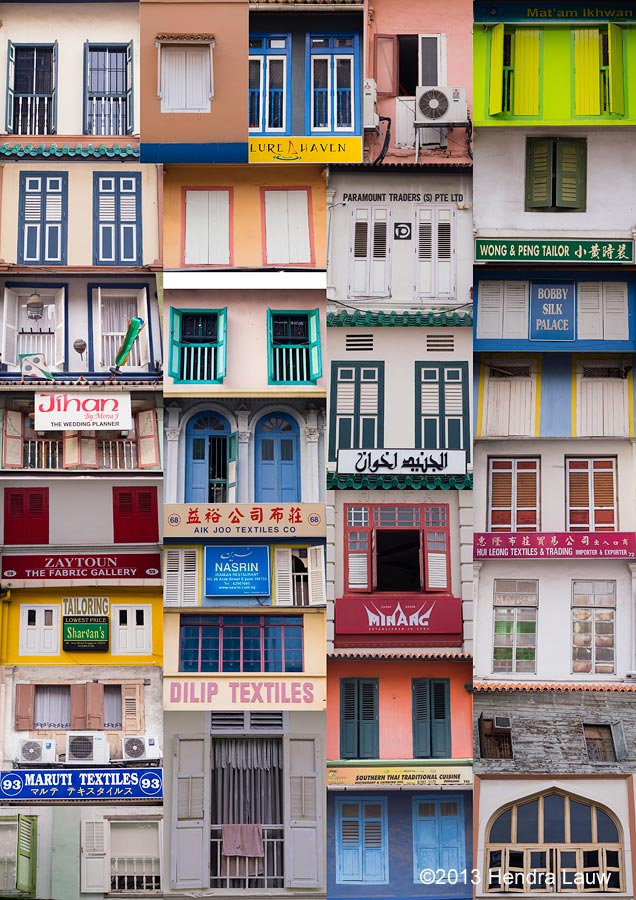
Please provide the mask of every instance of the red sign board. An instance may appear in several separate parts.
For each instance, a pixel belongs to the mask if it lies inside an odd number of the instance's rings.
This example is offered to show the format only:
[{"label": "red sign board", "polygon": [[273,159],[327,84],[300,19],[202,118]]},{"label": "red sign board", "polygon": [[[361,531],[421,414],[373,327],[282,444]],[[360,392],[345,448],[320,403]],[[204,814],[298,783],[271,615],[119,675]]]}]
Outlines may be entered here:
[{"label": "red sign board", "polygon": [[158,553],[122,554],[100,552],[93,555],[50,554],[36,555],[2,555],[2,578],[10,580],[77,579],[93,580],[98,579],[138,579],[161,578],[161,559]]},{"label": "red sign board", "polygon": [[618,558],[627,559],[636,557],[636,532],[593,532],[579,533],[557,532],[543,532],[539,533],[479,533],[474,536],[474,559],[544,559],[575,558],[579,559]]},{"label": "red sign board", "polygon": [[[370,595],[364,597],[344,598],[336,600],[336,641],[339,646],[355,646],[361,643],[366,644],[375,643],[387,646],[401,645],[422,646],[461,646],[462,636],[462,620],[461,599],[452,597],[438,596],[407,598],[382,598]],[[358,639],[353,642],[354,634]]]}]

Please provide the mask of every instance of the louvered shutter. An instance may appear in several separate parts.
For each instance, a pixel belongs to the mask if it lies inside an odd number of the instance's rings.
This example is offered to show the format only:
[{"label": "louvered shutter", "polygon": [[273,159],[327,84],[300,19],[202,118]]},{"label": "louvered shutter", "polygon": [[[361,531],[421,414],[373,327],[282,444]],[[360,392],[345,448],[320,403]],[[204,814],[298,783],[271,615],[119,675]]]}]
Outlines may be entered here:
[{"label": "louvered shutter", "polygon": [[20,239],[19,243],[18,262],[25,264],[66,264],[67,177],[67,173],[61,172],[54,175],[21,173]]},{"label": "louvered shutter", "polygon": [[4,413],[3,430],[3,451],[2,456],[3,464],[3,468],[11,468],[22,469],[24,466],[23,451],[24,443],[24,415],[20,411],[9,409],[5,409]]},{"label": "louvered shutter", "polygon": [[38,488],[22,489],[4,488],[4,544],[49,544],[49,523],[48,488]]},{"label": "louvered shutter", "polygon": [[17,814],[17,848],[16,871],[16,887],[18,891],[35,894],[37,869],[37,816]]},{"label": "louvered shutter", "polygon": [[461,363],[456,366],[447,365],[442,367],[441,372],[443,391],[442,428],[442,446],[446,449],[469,449],[470,441],[468,402],[468,363]]},{"label": "louvered shutter", "polygon": [[322,377],[322,361],[321,350],[319,309],[308,311],[309,360],[310,371],[309,376],[312,381],[315,381]]},{"label": "louvered shutter", "polygon": [[325,605],[326,601],[326,589],[324,555],[324,546],[313,546],[308,548],[309,570],[309,606]]},{"label": "louvered shutter", "polygon": [[579,340],[601,340],[603,336],[603,319],[602,286],[601,282],[579,282],[577,286],[578,295],[577,302],[578,307],[577,326],[577,336]]},{"label": "louvered shutter", "polygon": [[285,810],[285,839],[284,843],[285,863],[285,888],[321,888],[324,883],[324,872],[322,846],[322,800],[324,793],[321,783],[321,774],[324,769],[320,751],[320,740],[316,737],[299,737],[293,736],[283,742],[284,764],[288,789],[284,792]]},{"label": "louvered shutter", "polygon": [[379,759],[379,719],[378,696],[378,679],[358,679],[359,699],[359,750],[358,759]]},{"label": "louvered shutter", "polygon": [[186,46],[160,46],[161,60],[161,108],[162,112],[182,111],[186,110]]},{"label": "louvered shutter", "polygon": [[383,364],[381,366],[371,367],[363,366],[358,369],[359,385],[359,417],[357,446],[364,449],[369,449],[382,446],[383,436],[380,421],[380,404],[383,397],[383,377],[384,373]]},{"label": "louvered shutter", "polygon": [[228,436],[227,443],[227,503],[237,503],[238,479],[238,432],[233,432]]},{"label": "louvered shutter", "polygon": [[358,759],[358,721],[359,717],[358,692],[358,683],[356,679],[341,679],[340,686],[340,758],[345,759]]},{"label": "louvered shutter", "polygon": [[491,28],[490,39],[490,64],[489,87],[489,115],[496,115],[503,112],[503,71],[504,49],[504,23],[499,23]]},{"label": "louvered shutter", "polygon": [[622,341],[627,339],[629,331],[628,314],[628,285],[623,282],[606,282],[602,284],[603,304],[603,340]]},{"label": "louvered shutter", "polygon": [[126,92],[125,96],[126,112],[126,133],[131,135],[134,131],[134,44],[131,40],[126,47]]},{"label": "louvered shutter", "polygon": [[412,715],[413,737],[413,758],[431,758],[431,736],[429,690],[429,679],[412,679]]},{"label": "louvered shutter", "polygon": [[30,731],[34,728],[35,687],[35,683],[15,683],[15,731]]},{"label": "louvered shutter", "polygon": [[437,208],[436,213],[436,276],[435,295],[441,298],[450,298],[455,296],[455,258],[454,235],[454,210],[450,208]]},{"label": "louvered shutter", "polygon": [[608,26],[609,75],[609,112],[618,115],[624,115],[625,110],[624,95],[623,36],[622,29],[617,25],[610,22]]},{"label": "louvered shutter", "polygon": [[354,449],[355,423],[357,410],[356,395],[357,369],[353,367],[334,367],[335,390],[332,391],[331,402],[334,407],[332,417],[332,433],[330,437],[331,449],[330,457],[335,459],[337,449]]},{"label": "louvered shutter", "polygon": [[171,378],[175,379],[179,379],[181,375],[181,370],[180,366],[181,358],[181,348],[180,344],[182,324],[182,312],[171,307],[170,312],[170,343],[168,361],[168,373]]},{"label": "louvered shutter", "polygon": [[391,214],[389,209],[380,207],[371,207],[372,219],[371,250],[369,265],[369,295],[373,297],[389,296],[390,292],[390,277],[389,279],[391,247],[389,236],[389,231]]},{"label": "louvered shutter", "polygon": [[164,605],[190,607],[199,606],[199,552],[197,548],[164,548]]},{"label": "louvered shutter", "polygon": [[275,575],[275,602],[277,606],[292,606],[294,601],[293,590],[292,561],[292,553],[290,548],[275,548],[274,553]]},{"label": "louvered shutter", "polygon": [[386,820],[384,804],[380,801],[367,800],[362,802],[363,812],[362,841],[362,877],[365,882],[381,882],[386,880]]},{"label": "louvered shutter", "polygon": [[135,416],[137,441],[138,461],[139,468],[155,467],[159,466],[159,447],[157,417],[157,413],[156,409],[138,411]]},{"label": "louvered shutter", "polygon": [[124,176],[120,175],[118,181],[118,203],[119,249],[117,260],[121,265],[141,265],[141,243],[140,176],[136,175]]},{"label": "louvered shutter", "polygon": [[157,494],[156,487],[140,488],[121,488],[113,487],[114,539],[114,543],[136,543],[143,542],[156,543],[158,539]]},{"label": "louvered shutter", "polygon": [[230,189],[220,190],[196,190],[186,191],[185,204],[185,256],[184,260],[186,265],[215,265],[226,266],[230,264]]},{"label": "louvered shutter", "polygon": [[18,311],[18,295],[14,290],[5,287],[4,292],[3,317],[2,328],[2,362],[8,366],[16,366],[18,362],[17,345]]},{"label": "louvered shutter", "polygon": [[122,730],[128,734],[138,734],[143,733],[144,728],[143,721],[143,685],[138,683],[122,683]]},{"label": "louvered shutter", "polygon": [[563,208],[580,209],[585,209],[586,181],[586,168],[585,164],[586,150],[586,145],[584,141],[565,140],[557,140],[556,145],[556,205]]},{"label": "louvered shutter", "polygon": [[509,281],[504,283],[503,320],[503,329],[502,338],[507,339],[528,339],[528,300],[529,286],[527,282],[517,282]]},{"label": "louvered shutter", "polygon": [[447,758],[451,756],[450,737],[450,703],[449,682],[445,679],[433,679],[430,683],[431,733],[431,757],[436,758]]},{"label": "louvered shutter", "polygon": [[515,522],[512,530],[525,531],[536,531],[538,527],[538,460],[516,460],[516,499]]},{"label": "louvered shutter", "polygon": [[612,531],[616,529],[616,501],[614,460],[594,460],[592,464],[593,468],[593,503],[594,507],[593,514],[593,530]]},{"label": "louvered shutter", "polygon": [[362,805],[354,800],[343,801],[339,797],[337,801],[339,833],[336,845],[336,849],[338,856],[338,879],[339,883],[354,882],[361,882],[363,878],[362,817]]},{"label": "louvered shutter", "polygon": [[135,174],[130,175],[95,173],[95,208],[94,265],[141,265],[141,205],[140,200],[141,184],[140,175]]},{"label": "louvered shutter", "polygon": [[501,338],[503,334],[504,281],[478,281],[477,321],[476,334],[477,339]]},{"label": "louvered shutter", "polygon": [[[351,528],[359,537],[352,538],[350,533],[348,537],[347,560],[347,588],[353,590],[368,590],[370,586],[371,540],[371,530],[360,532]],[[364,534],[364,546],[360,546],[362,542],[359,535]],[[352,549],[353,542],[358,545]]]},{"label": "louvered shutter", "polygon": [[108,893],[110,889],[110,872],[108,823],[102,820],[89,821],[83,820],[81,824],[81,891],[85,893]]},{"label": "louvered shutter", "polygon": [[202,888],[209,883],[209,813],[210,807],[209,794],[210,749],[208,736],[175,736],[174,741],[174,763],[172,816],[174,829],[171,862],[171,881],[174,888],[191,889]]},{"label": "louvered shutter", "polygon": [[[446,591],[449,587],[449,548],[450,538],[448,525],[444,526],[427,526],[423,529],[422,538],[424,543],[425,565],[425,580],[426,590],[432,591],[441,590]],[[448,510],[446,510],[446,519],[448,519]]]},{"label": "louvered shutter", "polygon": [[433,280],[433,208],[420,208],[417,212],[417,238],[416,245],[417,285],[419,295],[425,297],[432,296],[434,291]]},{"label": "louvered shutter", "polygon": [[552,204],[553,141],[549,139],[531,139],[527,141],[526,158],[526,209],[533,209],[550,208]]},{"label": "louvered shutter", "polygon": [[423,365],[420,371],[420,443],[421,447],[426,450],[439,449],[441,445],[442,380],[443,369],[438,365]]},{"label": "louvered shutter", "polygon": [[513,107],[512,111],[515,116],[537,116],[539,112],[539,45],[540,33],[539,29],[517,28],[514,35],[514,42]]},{"label": "louvered shutter", "polygon": [[95,253],[94,265],[100,265],[117,263],[117,206],[116,175],[102,176],[95,174],[96,193],[95,200],[96,205],[95,216]]},{"label": "louvered shutter", "polygon": [[598,28],[585,28],[573,29],[574,47],[574,92],[575,114],[579,116],[598,116],[601,112],[600,81],[600,34]]},{"label": "louvered shutter", "polygon": [[590,514],[590,462],[586,460],[572,459],[567,461],[568,497],[568,530],[581,531],[592,531],[592,526]]},{"label": "louvered shutter", "polygon": [[352,231],[349,284],[349,295],[354,296],[364,296],[368,290],[368,280],[367,275],[369,263],[369,256],[370,208],[362,207],[355,207],[352,211]]}]

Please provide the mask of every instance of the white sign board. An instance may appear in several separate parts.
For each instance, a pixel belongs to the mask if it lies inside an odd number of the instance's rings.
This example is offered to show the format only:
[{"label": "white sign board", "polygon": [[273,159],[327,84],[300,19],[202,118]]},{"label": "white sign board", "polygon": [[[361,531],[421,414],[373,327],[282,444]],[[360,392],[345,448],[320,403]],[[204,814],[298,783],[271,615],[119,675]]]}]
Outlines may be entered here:
[{"label": "white sign board", "polygon": [[35,394],[35,431],[55,430],[104,429],[130,430],[132,426],[131,401],[130,393],[82,393],[49,392]]},{"label": "white sign board", "polygon": [[338,450],[337,473],[367,475],[457,475],[466,473],[466,451],[459,450],[380,449],[368,450]]}]

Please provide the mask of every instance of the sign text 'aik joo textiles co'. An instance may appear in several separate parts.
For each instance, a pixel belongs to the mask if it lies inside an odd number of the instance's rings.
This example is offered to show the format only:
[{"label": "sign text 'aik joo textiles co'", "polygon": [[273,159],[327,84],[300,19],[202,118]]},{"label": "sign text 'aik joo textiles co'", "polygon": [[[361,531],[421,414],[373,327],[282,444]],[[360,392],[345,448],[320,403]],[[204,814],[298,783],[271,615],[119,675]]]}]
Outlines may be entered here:
[{"label": "sign text 'aik joo textiles co'", "polygon": [[265,537],[273,535],[295,537],[324,537],[326,533],[324,505],[319,503],[277,504],[226,504],[164,504],[164,536],[168,538],[195,537]]},{"label": "sign text 'aik joo textiles co'", "polygon": [[205,546],[205,596],[267,596],[270,592],[269,548],[265,546]]},{"label": "sign text 'aik joo textiles co'", "polygon": [[130,394],[120,393],[111,394],[51,392],[35,394],[35,417],[34,426],[36,431],[108,428],[127,430],[132,428],[131,400]]}]

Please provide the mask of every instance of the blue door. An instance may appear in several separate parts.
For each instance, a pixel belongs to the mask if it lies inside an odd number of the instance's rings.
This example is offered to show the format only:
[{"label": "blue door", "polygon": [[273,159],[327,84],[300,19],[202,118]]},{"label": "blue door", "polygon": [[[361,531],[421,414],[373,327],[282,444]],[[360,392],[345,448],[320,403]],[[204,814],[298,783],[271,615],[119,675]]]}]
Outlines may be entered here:
[{"label": "blue door", "polygon": [[229,424],[223,417],[211,412],[204,412],[192,418],[188,423],[186,430],[186,462],[185,485],[185,502],[198,503],[219,503],[228,502],[228,473],[230,468],[229,457],[231,445]]},{"label": "blue door", "polygon": [[284,414],[275,414],[259,420],[256,429],[255,458],[255,501],[265,503],[292,503],[300,501],[300,479],[299,434],[298,426],[294,420]]}]

